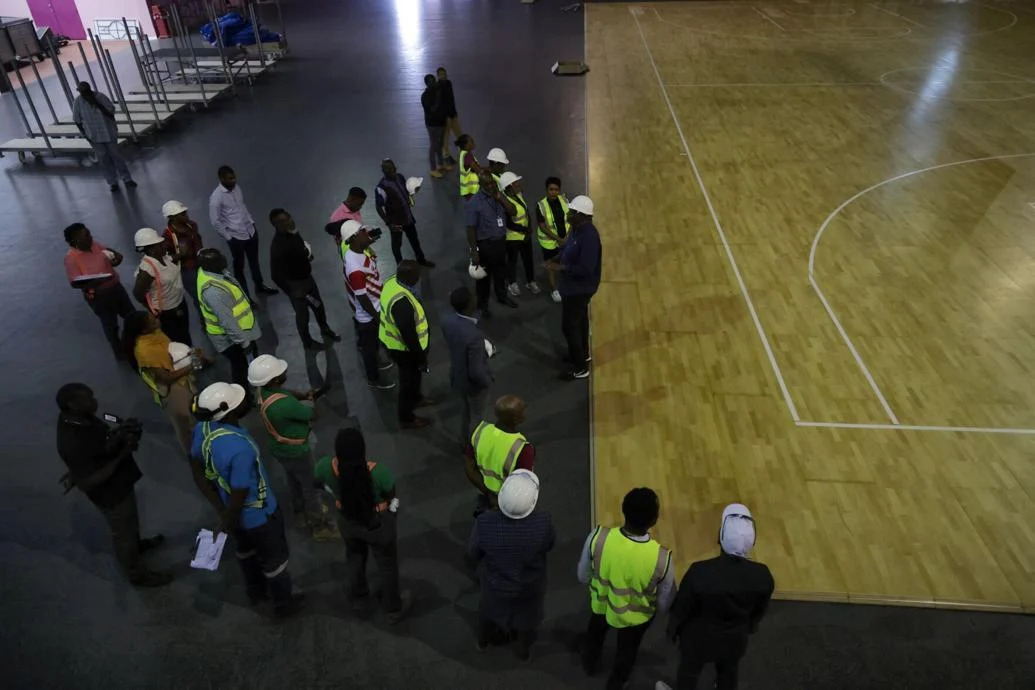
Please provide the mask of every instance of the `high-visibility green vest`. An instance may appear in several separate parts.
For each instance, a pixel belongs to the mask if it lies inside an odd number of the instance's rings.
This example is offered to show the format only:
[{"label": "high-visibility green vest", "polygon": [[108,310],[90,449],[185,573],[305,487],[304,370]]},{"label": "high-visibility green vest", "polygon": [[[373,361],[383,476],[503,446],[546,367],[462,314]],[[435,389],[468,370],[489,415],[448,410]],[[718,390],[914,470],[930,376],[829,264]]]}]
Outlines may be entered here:
[{"label": "high-visibility green vest", "polygon": [[424,309],[420,302],[407,287],[398,281],[397,276],[393,276],[384,283],[380,299],[382,307],[379,331],[379,338],[381,343],[390,350],[403,351],[407,349],[392,314],[392,309],[399,299],[408,299],[413,307],[415,314],[416,328],[420,346],[423,350],[427,350],[429,341],[429,327]]},{"label": "high-visibility green vest", "polygon": [[[557,226],[557,220],[553,216],[547,197],[543,197],[538,203],[538,208],[540,213],[545,220],[548,228],[552,233],[560,237]],[[556,241],[546,235],[541,231],[537,229],[537,238],[541,247],[545,249],[555,249],[559,245]],[[562,193],[558,197],[562,210],[564,216],[561,220],[566,223],[568,211],[568,201]]]},{"label": "high-visibility green vest", "polygon": [[486,488],[494,493],[498,493],[503,484],[503,480],[513,472],[520,454],[528,442],[522,433],[509,433],[501,430],[493,424],[482,421],[472,433],[471,441],[475,454],[476,463]]},{"label": "high-visibility green vest", "polygon": [[233,490],[227,479],[218,473],[212,457],[212,443],[220,437],[231,436],[238,436],[248,442],[254,450],[258,472],[257,500],[245,503],[244,507],[260,509],[265,506],[268,489],[267,483],[264,477],[258,446],[250,436],[223,428],[212,430],[210,422],[202,422],[202,429],[203,438],[201,451],[204,464],[204,473],[207,480],[215,482],[228,496],[228,501]]},{"label": "high-visibility green vest", "polygon": [[[154,400],[160,406],[164,406],[164,399],[168,396],[169,388],[168,384],[160,384],[152,374],[142,367],[138,373],[151,392]],[[160,392],[163,385],[165,388],[165,393]]]},{"label": "high-visibility green vest", "polygon": [[197,275],[197,292],[199,303],[199,307],[205,322],[206,332],[212,335],[221,335],[226,333],[225,329],[219,322],[214,312],[209,308],[204,299],[203,294],[204,288],[210,284],[229,293],[234,301],[232,313],[239,326],[243,330],[249,330],[254,327],[255,319],[248,297],[236,283],[223,277],[211,274],[199,269]]},{"label": "high-visibility green vest", "polygon": [[[515,208],[516,212],[511,221],[516,225],[523,227],[527,230],[529,223],[527,205],[522,193],[513,194],[511,193],[505,193]],[[526,240],[527,234],[521,233],[508,229],[506,235],[506,240]]]},{"label": "high-visibility green vest", "polygon": [[460,194],[463,198],[474,194],[479,191],[480,187],[478,179],[478,174],[467,165],[467,158],[471,153],[462,149],[459,154],[459,172]]},{"label": "high-visibility green vest", "polygon": [[658,589],[671,565],[671,552],[653,539],[645,542],[638,542],[624,535],[619,528],[598,527],[590,543],[592,574],[590,585],[591,608],[594,613],[604,615],[609,625],[616,628],[629,627],[645,623],[656,614]]}]

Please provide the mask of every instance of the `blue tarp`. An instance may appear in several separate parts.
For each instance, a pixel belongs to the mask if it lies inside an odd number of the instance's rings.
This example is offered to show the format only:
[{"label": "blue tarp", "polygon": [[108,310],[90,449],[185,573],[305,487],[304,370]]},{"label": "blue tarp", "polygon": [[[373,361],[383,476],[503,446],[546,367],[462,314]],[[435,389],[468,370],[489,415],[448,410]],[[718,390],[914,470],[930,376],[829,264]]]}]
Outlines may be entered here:
[{"label": "blue tarp", "polygon": [[[216,20],[225,46],[253,45],[256,43],[253,27],[247,19],[237,12],[230,12]],[[216,37],[210,22],[201,27],[200,31],[205,40],[212,44],[216,44]],[[278,42],[280,38],[279,34],[267,30],[260,27],[260,35],[262,43],[271,42]]]}]

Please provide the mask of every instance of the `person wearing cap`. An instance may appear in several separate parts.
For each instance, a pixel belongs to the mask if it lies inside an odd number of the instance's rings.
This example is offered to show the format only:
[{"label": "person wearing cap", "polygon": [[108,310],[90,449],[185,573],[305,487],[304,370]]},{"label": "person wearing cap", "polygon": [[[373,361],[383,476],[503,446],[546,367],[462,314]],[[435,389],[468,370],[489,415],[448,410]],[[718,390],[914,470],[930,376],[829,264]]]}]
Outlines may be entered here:
[{"label": "person wearing cap", "polygon": [[315,406],[304,405],[302,401],[315,401],[316,392],[312,390],[303,393],[290,390],[285,387],[288,365],[286,361],[267,354],[256,357],[250,364],[248,370],[248,382],[256,390],[256,402],[261,420],[269,436],[268,448],[273,457],[280,462],[286,472],[294,514],[303,521],[315,540],[320,541],[338,539],[337,531],[330,522],[328,510],[321,501],[322,496],[315,491],[312,482],[314,463],[310,441],[312,427],[317,417]]},{"label": "person wearing cap", "polygon": [[393,161],[387,157],[380,164],[383,175],[376,188],[376,209],[379,216],[390,229],[392,253],[398,265],[402,262],[402,238],[405,234],[415,255],[417,263],[425,267],[432,268],[436,265],[426,258],[420,244],[412,208],[414,201],[413,196],[407,191],[406,180],[398,171]]},{"label": "person wearing cap", "polygon": [[562,299],[562,331],[567,343],[568,352],[567,361],[571,368],[560,377],[566,380],[583,379],[589,377],[589,364],[592,358],[589,348],[589,305],[600,284],[602,260],[602,252],[599,234],[593,223],[594,204],[587,196],[576,196],[569,205],[568,220],[571,231],[558,258],[547,261],[545,265],[550,272],[558,276],[558,290]]},{"label": "person wearing cap", "polygon": [[136,188],[137,184],[132,178],[126,162],[119,149],[118,127],[115,116],[115,108],[108,96],[94,91],[88,82],[79,82],[77,89],[79,93],[72,106],[73,120],[82,135],[92,146],[101,171],[112,192],[119,191],[118,181],[120,177],[127,188]]},{"label": "person wearing cap", "polygon": [[414,261],[406,260],[400,264],[397,274],[385,282],[380,298],[382,309],[379,324],[379,340],[398,367],[399,373],[398,421],[403,429],[421,428],[430,425],[432,420],[415,415],[416,408],[435,404],[422,396],[421,389],[422,373],[427,370],[427,357],[430,338],[429,326],[424,307],[413,291],[420,279],[420,268]]},{"label": "person wearing cap", "polygon": [[217,352],[221,353],[230,363],[232,380],[247,391],[248,383],[248,355],[257,356],[257,342],[262,332],[247,294],[229,273],[226,259],[221,252],[213,248],[207,248],[199,252],[197,286],[200,307],[207,334]]},{"label": "person wearing cap", "polygon": [[497,399],[494,406],[495,424],[482,420],[474,429],[465,452],[465,472],[470,482],[480,492],[477,512],[497,506],[497,496],[505,478],[518,469],[534,470],[535,448],[518,429],[524,423],[526,416],[526,403],[518,396],[506,395]]},{"label": "person wearing cap", "polygon": [[512,296],[520,295],[520,288],[517,281],[517,265],[519,256],[524,267],[526,289],[533,294],[539,294],[540,290],[534,279],[534,264],[529,223],[529,210],[521,189],[520,182],[522,177],[508,171],[500,175],[500,186],[505,196],[510,202],[514,210],[513,214],[508,215],[506,239],[508,292]]},{"label": "person wearing cap", "polygon": [[[546,194],[537,204],[537,238],[544,261],[550,261],[558,256],[568,234],[568,201],[562,192],[562,183],[560,177],[552,176],[545,180]],[[551,297],[556,304],[562,301],[561,296],[557,289],[557,278],[554,272],[548,271],[547,275],[551,288]]]},{"label": "person wearing cap", "polygon": [[334,239],[336,248],[341,245],[342,239],[340,234],[341,224],[348,220],[353,220],[362,225],[363,221],[361,211],[367,197],[366,193],[361,187],[351,187],[347,196],[342,203],[331,215],[325,229]]},{"label": "person wearing cap", "polygon": [[88,228],[84,224],[76,222],[64,228],[64,238],[69,247],[64,259],[66,274],[72,288],[81,291],[87,304],[99,319],[106,337],[117,361],[125,360],[125,356],[119,337],[119,318],[124,319],[135,310],[115,268],[124,260],[121,254],[94,240]]},{"label": "person wearing cap", "polygon": [[380,390],[395,388],[395,383],[383,380],[380,371],[392,367],[391,361],[381,365],[379,359],[379,331],[381,316],[381,297],[383,286],[377,264],[377,257],[372,248],[373,241],[369,229],[355,220],[349,219],[342,223],[340,231],[342,239],[341,249],[345,276],[345,286],[355,325],[357,347],[364,368],[368,386]]},{"label": "person wearing cap", "polygon": [[513,206],[498,189],[495,179],[488,172],[479,176],[479,191],[466,202],[464,210],[470,261],[473,266],[479,266],[486,271],[485,277],[476,281],[478,307],[483,318],[492,318],[489,306],[490,283],[499,302],[511,308],[517,308],[517,303],[508,295],[506,281],[507,260],[506,247],[507,219],[513,212]]},{"label": "person wearing cap", "polygon": [[606,686],[610,690],[619,690],[625,686],[634,665],[643,636],[657,613],[668,611],[676,592],[671,564],[672,552],[650,537],[649,531],[658,521],[660,504],[657,494],[649,488],[641,487],[628,492],[621,503],[625,523],[620,527],[597,526],[585,540],[577,569],[578,580],[589,587],[591,614],[582,651],[582,666],[586,675],[594,675],[606,635],[610,629],[616,630],[617,646],[613,667]]},{"label": "person wearing cap", "polygon": [[516,638],[518,659],[528,661],[537,629],[543,618],[546,587],[546,555],[555,546],[556,536],[549,512],[535,510],[539,494],[539,479],[532,471],[518,468],[504,480],[498,496],[498,511],[485,511],[477,517],[468,543],[468,554],[475,563],[480,587],[479,616],[477,648],[483,652],[493,640]]},{"label": "person wearing cap", "polygon": [[197,223],[189,217],[188,208],[178,200],[171,200],[162,205],[162,214],[167,220],[167,226],[163,233],[169,252],[179,263],[184,287],[197,307],[198,306],[197,287],[197,254],[204,246]]},{"label": "person wearing cap", "polygon": [[[172,426],[185,457],[189,457],[194,421],[191,407],[195,393],[195,362],[200,364],[208,361],[199,347],[192,349],[186,344],[173,342],[162,329],[159,319],[151,312],[138,311],[131,314],[124,323],[123,340],[128,362],[138,373],[151,393],[156,403],[161,406]],[[174,352],[181,356],[174,357]]]},{"label": "person wearing cap", "polygon": [[244,292],[248,294],[248,285],[244,273],[245,261],[249,264],[256,290],[260,293],[269,295],[276,294],[277,290],[264,284],[260,266],[257,227],[244,201],[242,189],[238,184],[235,171],[229,166],[223,165],[217,171],[219,183],[210,196],[209,203],[209,217],[214,228],[221,237],[227,241],[232,256],[234,276]]},{"label": "person wearing cap", "polygon": [[460,437],[461,447],[466,448],[472,432],[472,419],[481,420],[486,416],[489,397],[489,388],[494,380],[489,365],[491,344],[478,327],[478,321],[472,314],[474,303],[473,297],[468,287],[458,287],[450,295],[451,308],[444,313],[441,322],[442,333],[450,354],[450,384],[454,394],[461,399],[461,422]]},{"label": "person wearing cap", "polygon": [[337,342],[342,339],[328,325],[325,306],[318,287],[312,275],[313,254],[310,246],[301,236],[290,213],[282,208],[273,208],[269,214],[269,219],[275,230],[270,250],[271,279],[288,297],[295,314],[296,327],[304,347],[308,350],[322,349],[327,344],[316,341],[310,333],[310,309],[315,314],[322,336],[327,340]]},{"label": "person wearing cap", "polygon": [[390,625],[400,622],[411,607],[413,597],[409,591],[400,591],[397,545],[397,512],[399,507],[394,476],[384,463],[367,458],[365,440],[361,431],[355,428],[343,428],[335,436],[334,457],[326,456],[318,461],[315,472],[316,482],[335,503],[339,528],[345,543],[349,586],[348,597],[354,610],[362,612],[370,608],[370,592],[366,575],[367,556],[372,555],[378,569],[380,584],[380,601]]},{"label": "person wearing cap", "polygon": [[[734,690],[738,683],[738,663],[747,650],[749,636],[755,632],[766,611],[774,589],[774,580],[766,565],[748,559],[755,542],[755,524],[750,510],[744,504],[730,504],[724,509],[718,535],[720,554],[713,558],[692,563],[683,578],[670,613],[666,632],[669,639],[677,643],[681,652],[676,687],[680,690],[695,690],[704,665],[714,663],[717,678],[715,687],[719,690]],[[657,688],[667,690],[670,686],[659,681]]]},{"label": "person wearing cap", "polygon": [[445,172],[453,169],[453,166],[447,164],[442,151],[445,133],[445,129],[448,118],[443,100],[443,93],[434,75],[428,74],[424,76],[425,89],[421,96],[421,103],[424,115],[424,119],[429,138],[429,150],[428,155],[430,175],[435,178],[442,178]]},{"label": "person wearing cap", "polygon": [[141,261],[136,271],[133,294],[137,301],[158,317],[163,331],[174,341],[192,345],[188,310],[185,299],[180,266],[177,260],[168,254],[168,246],[164,237],[151,228],[142,228],[135,233],[134,241],[137,251],[142,254]]},{"label": "person wearing cap", "polygon": [[192,439],[192,471],[196,485],[220,515],[220,520],[212,534],[225,533],[234,539],[236,557],[243,574],[248,598],[253,607],[271,598],[276,617],[286,617],[299,611],[304,601],[303,594],[294,592],[288,567],[289,553],[283,518],[256,442],[242,425],[241,420],[251,409],[250,397],[244,387],[218,381],[208,386],[197,397],[194,410],[198,420]]},{"label": "person wearing cap", "polygon": [[491,148],[486,156],[489,166],[489,171],[501,191],[505,187],[500,182],[500,177],[506,170],[507,165],[509,165],[509,160],[505,152],[500,148]]},{"label": "person wearing cap", "polygon": [[475,142],[474,138],[468,134],[461,134],[455,141],[458,151],[460,197],[466,201],[479,192],[479,177],[484,171],[474,154]]}]

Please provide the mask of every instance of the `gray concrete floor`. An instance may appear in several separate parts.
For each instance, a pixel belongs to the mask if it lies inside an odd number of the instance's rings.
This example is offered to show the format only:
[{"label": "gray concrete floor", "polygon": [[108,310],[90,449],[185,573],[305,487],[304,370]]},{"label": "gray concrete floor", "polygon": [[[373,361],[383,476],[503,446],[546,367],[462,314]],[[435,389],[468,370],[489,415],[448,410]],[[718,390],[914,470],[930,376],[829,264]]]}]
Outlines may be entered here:
[{"label": "gray concrete floor", "polygon": [[[21,165],[11,158],[0,159],[0,275],[3,279],[0,342],[7,384],[0,389],[5,477],[0,492],[0,654],[10,687],[135,687],[578,688],[601,687],[602,679],[583,680],[573,652],[587,612],[586,592],[574,579],[575,559],[591,522],[589,499],[588,396],[586,383],[558,383],[559,309],[545,298],[521,297],[521,308],[485,325],[502,350],[494,364],[498,392],[517,393],[529,400],[528,436],[537,444],[543,488],[540,506],[554,516],[560,540],[550,562],[547,618],[531,664],[518,664],[505,649],[477,654],[471,637],[477,596],[462,557],[474,499],[454,443],[458,406],[446,400],[448,367],[441,345],[434,344],[427,393],[441,399],[431,430],[398,434],[394,423],[394,392],[374,394],[362,382],[337,258],[321,226],[352,184],[373,190],[382,156],[393,156],[404,174],[424,175],[426,140],[419,104],[422,75],[444,64],[454,79],[462,122],[484,153],[493,145],[505,148],[533,200],[545,176],[559,173],[571,195],[586,189],[583,84],[548,74],[553,61],[583,56],[582,15],[558,12],[566,2],[367,0],[340,3],[317,0],[285,7],[293,55],[259,83],[205,111],[179,118],[150,148],[129,149],[139,190],[110,195],[95,169],[65,160]],[[113,363],[96,319],[64,281],[62,227],[80,219],[97,238],[131,256],[131,236],[138,227],[161,224],[160,205],[171,197],[187,203],[211,246],[222,246],[206,221],[207,199],[222,163],[233,164],[261,230],[264,264],[271,231],[262,219],[274,205],[289,209],[317,252],[316,271],[334,325],[346,341],[328,352],[305,356],[285,297],[264,299],[262,349],[290,360],[290,386],[331,382],[316,432],[319,451],[328,451],[337,427],[358,421],[367,435],[372,457],[391,466],[399,477],[401,573],[417,600],[412,619],[397,627],[354,617],[343,600],[344,552],[339,544],[313,544],[291,529],[292,573],[311,598],[307,613],[280,625],[247,607],[237,569],[228,561],[219,573],[192,572],[186,566],[194,532],[216,520],[196,492],[166,423],[135,374]],[[1035,688],[1031,617],[831,605],[776,603],[744,662],[742,688]],[[146,477],[138,486],[144,532],[162,531],[170,540],[151,562],[176,570],[176,583],[160,591],[134,591],[118,576],[102,519],[82,495],[61,496],[57,481],[63,470],[54,450],[54,391],[72,379],[94,386],[105,410],[143,418],[147,434],[138,457]],[[449,290],[467,281],[456,179],[426,180],[415,210],[425,248],[438,265],[421,287],[432,314],[444,307]],[[673,673],[676,656],[655,625],[645,643],[632,687],[645,688]],[[0,96],[0,140],[23,134],[10,98]],[[394,270],[385,240],[378,247],[386,275]],[[117,59],[130,82],[128,54]],[[376,218],[371,199],[365,217]]]}]

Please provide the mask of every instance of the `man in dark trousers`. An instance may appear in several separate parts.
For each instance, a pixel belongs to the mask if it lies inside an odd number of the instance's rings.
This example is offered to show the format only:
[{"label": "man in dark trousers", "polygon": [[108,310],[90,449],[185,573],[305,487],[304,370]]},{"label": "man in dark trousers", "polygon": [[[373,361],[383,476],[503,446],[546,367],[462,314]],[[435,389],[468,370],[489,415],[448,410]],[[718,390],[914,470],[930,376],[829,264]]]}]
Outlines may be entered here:
[{"label": "man in dark trousers", "polygon": [[[715,687],[719,690],[733,690],[737,687],[739,659],[746,653],[749,635],[755,632],[766,610],[774,589],[774,581],[768,568],[763,564],[747,560],[755,541],[754,519],[747,507],[741,504],[730,504],[723,512],[719,535],[720,555],[712,559],[692,563],[680,584],[667,627],[667,636],[679,645],[680,658],[676,690],[695,690],[704,664],[715,664],[717,678]],[[657,689],[666,690],[670,687],[659,681]]]},{"label": "man in dark trousers", "polygon": [[506,250],[506,229],[508,216],[514,213],[513,205],[502,195],[493,176],[483,172],[479,177],[479,191],[467,200],[465,206],[465,222],[471,263],[484,269],[487,275],[476,282],[477,302],[482,318],[492,318],[489,309],[490,280],[498,302],[512,308],[517,308],[518,304],[508,295],[506,280],[507,265]]},{"label": "man in dark trousers", "polygon": [[452,166],[446,164],[442,150],[447,117],[443,107],[442,92],[434,75],[429,74],[424,76],[425,89],[421,97],[421,103],[424,115],[424,120],[429,138],[429,151],[428,155],[430,175],[435,178],[442,178],[446,171],[452,170]]},{"label": "man in dark trousers", "polygon": [[135,310],[115,268],[123,262],[123,255],[94,240],[88,228],[84,224],[76,222],[64,229],[64,238],[69,247],[64,259],[66,274],[72,288],[81,290],[88,305],[98,317],[116,359],[121,361],[126,358],[119,338],[119,318],[126,319]]},{"label": "man in dark trousers", "polygon": [[467,446],[472,430],[472,419],[482,420],[486,418],[490,386],[494,380],[489,367],[490,350],[492,346],[478,327],[477,319],[471,315],[474,303],[470,290],[464,286],[454,290],[450,296],[451,309],[443,315],[441,328],[450,353],[450,381],[452,390],[460,398],[462,406],[460,440],[462,449]]},{"label": "man in dark trousers", "polygon": [[562,300],[562,330],[567,343],[567,360],[571,368],[560,377],[565,380],[585,379],[589,377],[589,364],[592,358],[589,348],[589,304],[601,281],[602,252],[599,234],[593,223],[594,204],[587,196],[576,196],[569,205],[568,223],[572,229],[558,259],[547,261],[545,265],[547,269],[558,276],[558,287]]},{"label": "man in dark trousers", "polygon": [[430,419],[414,415],[415,408],[435,404],[421,395],[421,376],[427,369],[427,357],[429,342],[429,325],[424,308],[414,291],[420,277],[420,269],[416,262],[407,260],[400,263],[397,274],[384,283],[380,300],[382,308],[379,326],[379,339],[399,368],[399,384],[398,417],[400,426],[405,429],[422,428],[432,423]]},{"label": "man in dark trousers", "polygon": [[219,168],[217,173],[220,184],[213,190],[209,200],[209,210],[210,220],[214,228],[221,237],[227,241],[231,253],[234,276],[241,288],[248,294],[248,287],[244,272],[245,261],[249,264],[256,290],[260,293],[269,295],[276,294],[277,290],[264,284],[259,261],[259,245],[256,225],[245,203],[242,188],[238,185],[235,170],[225,165]]},{"label": "man in dark trousers", "polygon": [[313,257],[310,245],[299,235],[293,218],[285,209],[275,208],[269,212],[269,219],[275,230],[275,235],[271,243],[270,260],[272,280],[289,298],[295,313],[296,326],[304,347],[311,350],[321,349],[326,345],[313,339],[309,329],[310,317],[310,308],[315,315],[322,334],[331,341],[340,341],[340,337],[331,329],[327,321],[325,307],[317,285],[312,276],[311,264]]},{"label": "man in dark trousers", "polygon": [[93,147],[99,165],[112,193],[119,190],[118,180],[120,177],[127,188],[136,188],[137,184],[133,179],[126,163],[119,150],[118,135],[118,126],[114,115],[115,107],[106,95],[94,92],[88,82],[80,82],[77,88],[80,95],[75,99],[72,109],[73,120],[83,136]]},{"label": "man in dark trousers", "polygon": [[376,207],[377,213],[390,230],[392,251],[397,264],[402,264],[402,236],[405,234],[415,254],[417,264],[432,269],[436,264],[427,260],[421,247],[412,210],[413,201],[406,187],[405,177],[399,174],[393,160],[386,158],[380,163],[383,175],[376,188]]},{"label": "man in dark trousers", "polygon": [[60,412],[57,427],[57,450],[68,471],[66,486],[80,489],[101,512],[108,524],[112,537],[116,558],[132,585],[144,587],[163,586],[172,580],[169,573],[149,570],[141,562],[141,554],[160,545],[165,540],[161,534],[141,540],[134,485],[142,476],[133,456],[140,439],[140,426],[132,421],[111,428],[96,416],[98,403],[91,389],[83,383],[68,383],[58,390],[56,400]]}]

